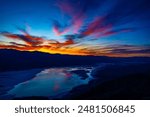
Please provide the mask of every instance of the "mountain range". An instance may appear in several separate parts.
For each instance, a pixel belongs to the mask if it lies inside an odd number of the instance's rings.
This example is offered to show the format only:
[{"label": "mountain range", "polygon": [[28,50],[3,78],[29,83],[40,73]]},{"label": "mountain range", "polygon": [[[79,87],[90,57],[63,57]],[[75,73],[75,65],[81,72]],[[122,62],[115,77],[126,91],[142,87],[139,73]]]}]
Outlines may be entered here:
[{"label": "mountain range", "polygon": [[52,54],[40,52],[34,51],[36,52],[21,51],[9,49],[0,49],[0,71],[7,71],[29,69],[38,68],[57,67],[63,67],[76,66],[95,65],[99,64],[100,63],[104,63],[119,62],[123,62],[121,61],[128,62],[139,62],[150,61],[150,58],[148,57],[129,57],[123,58],[115,57],[97,56],[82,56],[70,55]]}]

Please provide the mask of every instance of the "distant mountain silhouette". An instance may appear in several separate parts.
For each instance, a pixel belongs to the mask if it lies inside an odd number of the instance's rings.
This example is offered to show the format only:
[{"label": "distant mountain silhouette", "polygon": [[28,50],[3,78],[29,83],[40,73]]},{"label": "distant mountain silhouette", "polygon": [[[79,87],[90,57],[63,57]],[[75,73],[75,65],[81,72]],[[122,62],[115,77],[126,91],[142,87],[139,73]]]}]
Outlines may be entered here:
[{"label": "distant mountain silhouette", "polygon": [[150,61],[150,58],[146,57],[139,57],[121,58],[115,58],[103,56],[80,56],[70,55],[52,54],[40,52],[36,52],[20,51],[8,49],[0,49],[0,71],[18,70],[28,69],[37,68],[54,67],[64,67],[69,66],[86,65],[93,65],[104,62],[115,62],[128,61],[126,62],[135,61],[133,62],[140,61]]}]

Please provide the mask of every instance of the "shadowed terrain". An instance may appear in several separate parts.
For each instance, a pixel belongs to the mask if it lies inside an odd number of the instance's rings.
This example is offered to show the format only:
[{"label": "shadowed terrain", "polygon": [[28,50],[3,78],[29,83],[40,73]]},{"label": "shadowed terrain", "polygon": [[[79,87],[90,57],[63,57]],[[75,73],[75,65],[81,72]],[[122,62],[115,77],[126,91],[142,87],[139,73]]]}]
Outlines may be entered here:
[{"label": "shadowed terrain", "polygon": [[28,69],[37,68],[56,67],[63,67],[72,66],[91,65],[96,65],[100,63],[104,63],[121,62],[141,62],[145,61],[146,62],[150,61],[149,57],[125,57],[120,58],[114,57],[116,58],[111,57],[101,56],[83,56],[67,55],[55,54],[51,54],[40,52],[33,52],[21,51],[5,49],[1,49],[0,52],[0,71],[10,71]]},{"label": "shadowed terrain", "polygon": [[[40,72],[42,69],[55,67],[59,68],[64,67],[78,66],[89,69],[91,65],[93,69],[90,73],[93,79],[88,82],[90,83],[85,84],[81,84],[78,86],[76,86],[71,90],[61,96],[55,97],[38,96],[20,97],[15,97],[12,99],[150,99],[150,95],[149,91],[150,87],[150,59],[149,57],[120,57],[112,58],[114,57],[96,56],[76,56],[70,55],[50,54],[38,52],[31,52],[12,50],[2,49],[4,50],[0,50],[0,60],[1,64],[0,67],[1,75],[0,79],[1,83],[0,85],[1,95],[12,89],[16,85],[29,80],[32,80],[36,74]],[[84,81],[87,77],[88,70],[78,69],[67,72],[61,71],[69,78],[71,74],[70,73],[78,75]],[[7,96],[1,99],[11,99]],[[34,68],[42,68],[40,69],[32,69]],[[14,72],[17,71],[17,75],[16,72]]]},{"label": "shadowed terrain", "polygon": [[98,67],[94,70],[93,70],[92,74],[95,79],[91,81],[90,81],[88,85],[83,85],[75,88],[69,93],[65,96],[64,95],[64,99],[100,99],[105,100],[103,99],[114,100],[125,100],[130,99],[128,100],[138,99],[136,100],[145,99],[150,99],[150,91],[149,93],[150,85],[150,63],[123,63],[125,64],[119,63],[121,64],[109,64],[104,67]]}]

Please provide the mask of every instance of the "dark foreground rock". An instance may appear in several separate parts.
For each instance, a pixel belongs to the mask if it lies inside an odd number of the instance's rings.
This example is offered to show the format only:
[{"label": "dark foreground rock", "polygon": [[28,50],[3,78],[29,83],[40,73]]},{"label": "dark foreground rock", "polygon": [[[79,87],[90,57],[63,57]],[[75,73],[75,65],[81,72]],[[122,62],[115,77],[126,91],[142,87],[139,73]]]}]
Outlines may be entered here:
[{"label": "dark foreground rock", "polygon": [[85,85],[79,86],[75,88],[62,98],[65,99],[93,99],[101,99],[118,100],[122,100],[127,99],[125,100],[146,99],[150,99],[150,63],[127,63],[123,64],[121,63],[119,64],[110,64],[103,67],[99,67],[95,69],[92,73],[95,79],[91,81],[90,81],[88,85]]}]

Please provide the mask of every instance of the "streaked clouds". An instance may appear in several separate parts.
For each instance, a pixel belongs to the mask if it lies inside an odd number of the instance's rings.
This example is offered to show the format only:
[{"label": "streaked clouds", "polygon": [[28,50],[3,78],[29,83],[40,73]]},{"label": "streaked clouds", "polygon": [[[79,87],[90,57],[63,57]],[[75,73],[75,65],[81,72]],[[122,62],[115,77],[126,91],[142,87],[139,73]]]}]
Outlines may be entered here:
[{"label": "streaked clouds", "polygon": [[[40,23],[40,19],[34,23],[30,23],[20,24],[16,24],[15,31],[7,30],[1,30],[0,37],[0,49],[15,49],[23,51],[39,51],[51,53],[55,53],[77,55],[95,55],[99,56],[103,55],[108,56],[150,56],[150,49],[149,47],[150,43],[149,39],[150,37],[148,31],[150,31],[149,21],[146,19],[150,18],[148,4],[148,0],[138,0],[135,4],[135,1],[117,0],[112,1],[98,0],[55,0],[57,1],[52,1],[53,5],[46,12],[41,10],[40,12],[43,12],[43,16],[46,17],[46,13],[50,17],[50,21],[46,24],[51,26],[47,30],[46,28],[47,33],[49,31],[50,36],[48,37],[45,35],[39,34],[43,36],[33,35],[31,30],[34,26],[38,27],[38,23]],[[123,36],[125,40],[131,39],[130,40],[131,43],[123,43],[122,39],[117,41],[120,43],[114,43],[114,41],[118,39]],[[145,39],[145,35],[143,35],[143,39],[139,39],[138,34],[136,36],[135,33],[140,31],[142,35],[143,34],[147,33],[147,37]],[[34,14],[35,10],[30,9],[30,13],[33,15],[30,19],[34,19]],[[53,15],[49,15],[51,10],[56,13],[56,17]],[[51,0],[44,0],[45,4],[47,3],[51,3]],[[101,41],[102,42],[106,40],[107,44],[102,45]],[[45,29],[44,27],[39,25],[39,29]],[[41,7],[44,7],[44,3],[42,3]],[[33,8],[38,6],[34,6],[32,1]],[[146,25],[146,30],[143,26],[143,23],[145,27]],[[24,26],[25,24],[25,28],[19,28]],[[59,37],[56,39],[52,37]],[[140,44],[142,42],[147,44]],[[20,18],[22,15],[20,12]],[[132,35],[133,31],[135,35]],[[36,32],[36,29],[33,30]],[[36,3],[40,6],[40,4]],[[12,22],[10,21],[10,25]],[[9,22],[5,22],[8,24]],[[133,40],[132,42],[131,37]]]}]

